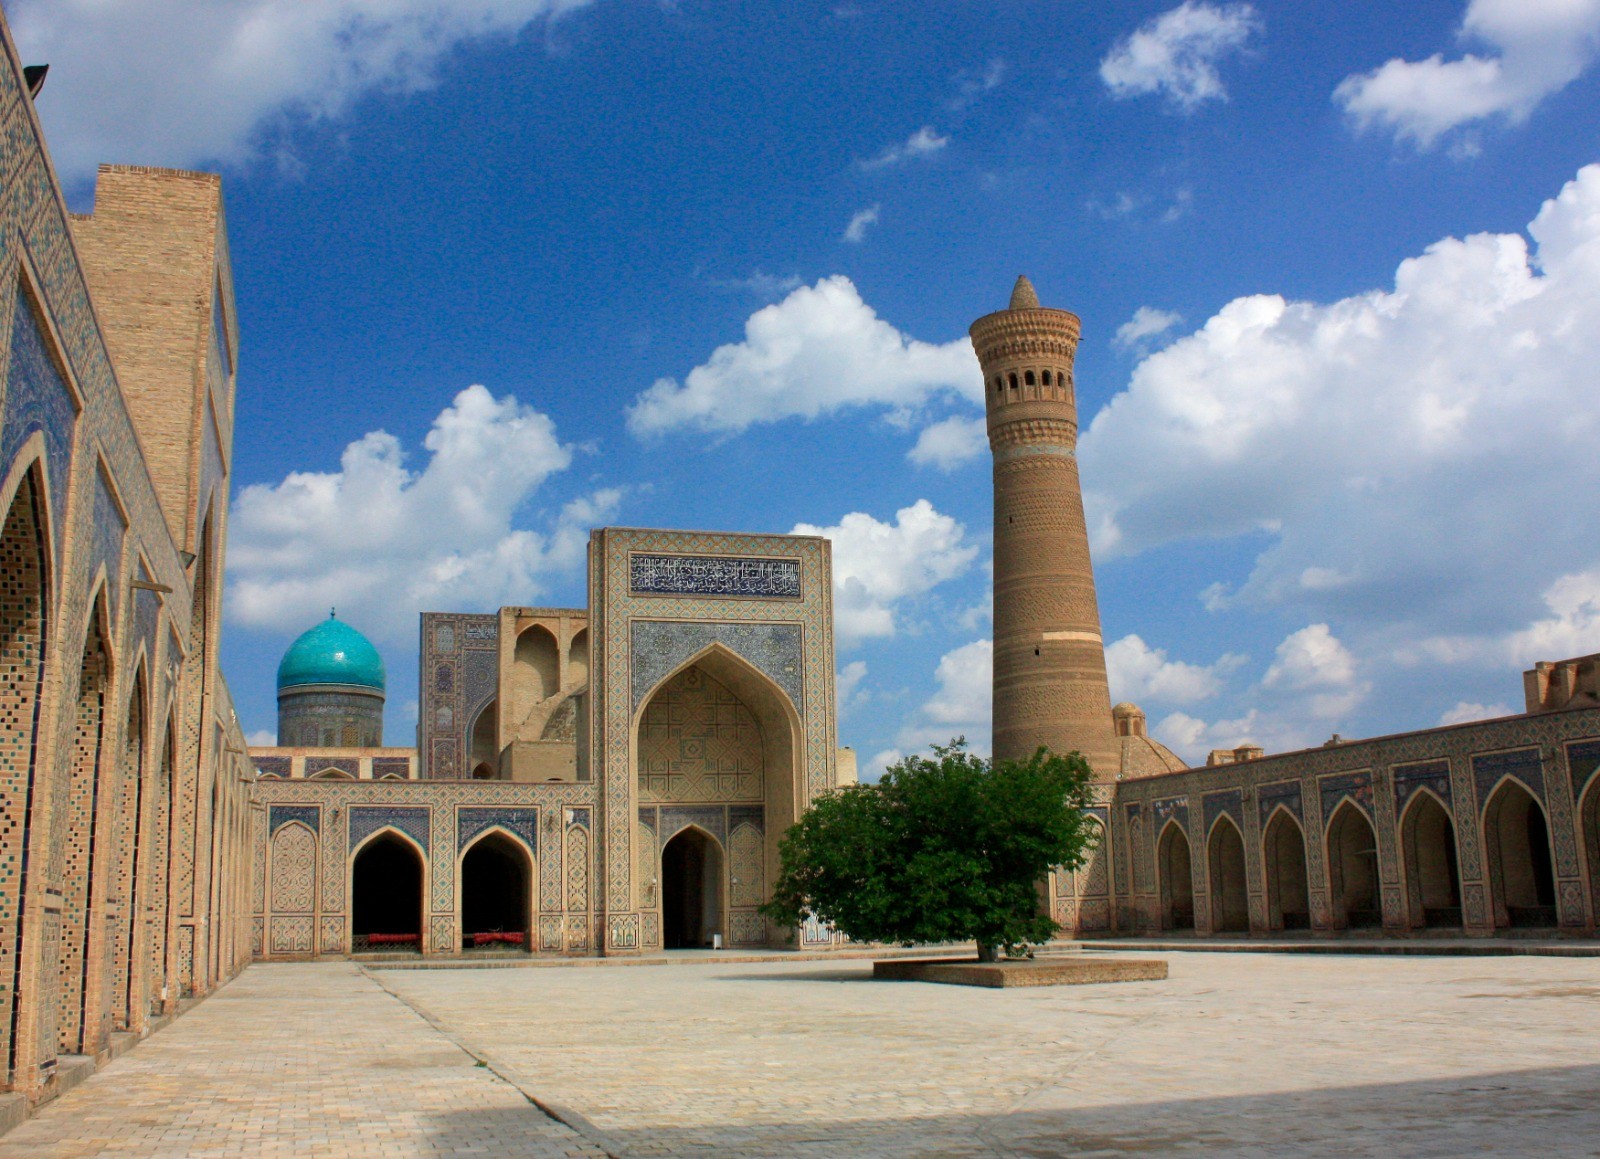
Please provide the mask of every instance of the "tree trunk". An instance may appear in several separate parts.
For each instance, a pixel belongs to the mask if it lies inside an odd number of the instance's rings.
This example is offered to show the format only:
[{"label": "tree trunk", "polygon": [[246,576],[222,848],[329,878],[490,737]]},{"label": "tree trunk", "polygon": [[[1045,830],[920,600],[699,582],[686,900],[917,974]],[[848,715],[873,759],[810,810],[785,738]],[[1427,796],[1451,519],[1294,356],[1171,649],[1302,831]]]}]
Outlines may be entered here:
[{"label": "tree trunk", "polygon": [[997,961],[996,948],[994,945],[979,941],[977,944],[977,960],[980,962],[993,962]]}]

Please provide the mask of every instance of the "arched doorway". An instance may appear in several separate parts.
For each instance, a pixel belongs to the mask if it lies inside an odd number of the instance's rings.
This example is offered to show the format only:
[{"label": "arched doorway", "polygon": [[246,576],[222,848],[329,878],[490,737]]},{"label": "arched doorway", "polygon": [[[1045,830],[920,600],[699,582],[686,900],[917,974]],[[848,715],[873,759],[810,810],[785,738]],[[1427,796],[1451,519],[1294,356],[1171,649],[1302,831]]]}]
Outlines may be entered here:
[{"label": "arched doorway", "polygon": [[529,861],[521,844],[502,833],[491,832],[474,843],[462,857],[460,872],[461,894],[461,924],[463,948],[474,949],[505,947],[523,951],[530,948],[530,880]]},{"label": "arched doorway", "polygon": [[1163,831],[1158,844],[1158,866],[1161,928],[1165,930],[1194,930],[1194,895],[1191,850],[1190,844],[1180,825],[1170,821]]},{"label": "arched doorway", "polygon": [[723,858],[717,843],[700,829],[691,827],[675,835],[662,850],[661,886],[663,945],[666,949],[700,948],[710,946],[715,934],[723,933]]},{"label": "arched doorway", "polygon": [[1347,799],[1336,810],[1328,829],[1328,863],[1334,928],[1380,928],[1382,920],[1378,889],[1377,852],[1375,831],[1362,810]]},{"label": "arched doorway", "polygon": [[479,713],[474,723],[470,737],[470,761],[473,779],[499,779],[500,754],[498,744],[498,699],[491,699]]},{"label": "arched doorway", "polygon": [[[716,929],[730,946],[764,945],[773,934],[758,907],[770,897],[770,884],[781,861],[777,843],[798,816],[803,761],[800,720],[790,696],[773,678],[721,644],[714,644],[664,677],[640,703],[634,722],[636,783],[643,827],[665,840],[692,821],[711,836],[721,863],[718,880],[727,884]],[[635,880],[635,899],[646,915],[642,943],[645,949],[668,945],[663,901],[666,882],[655,856],[655,838]]]},{"label": "arched doorway", "polygon": [[1496,927],[1551,927],[1557,924],[1555,889],[1547,822],[1542,807],[1521,784],[1508,780],[1494,793],[1485,812],[1485,844],[1488,857]]},{"label": "arched doorway", "polygon": [[1424,790],[1418,792],[1406,810],[1401,823],[1401,841],[1407,880],[1408,922],[1414,928],[1460,928],[1462,919],[1456,844],[1453,823],[1442,803],[1431,793]]},{"label": "arched doorway", "polygon": [[1218,819],[1210,837],[1209,872],[1213,929],[1222,932],[1242,932],[1249,930],[1249,910],[1243,839],[1237,828],[1227,816]]},{"label": "arched doorway", "polygon": [[1110,879],[1104,826],[1097,821],[1091,821],[1087,828],[1089,850],[1085,864],[1075,871],[1075,883],[1079,900],[1078,913],[1078,930],[1083,933],[1110,929],[1109,879]]},{"label": "arched doorway", "polygon": [[412,844],[392,831],[384,831],[364,845],[356,856],[352,869],[351,913],[352,917],[352,949],[357,950],[421,949],[423,862],[420,854]]},{"label": "arched doorway", "polygon": [[[0,1055],[0,1081],[9,1081],[16,1064],[16,1037],[21,1014],[22,932],[32,860],[29,855],[38,775],[36,739],[45,671],[47,565],[42,501],[35,468],[21,478],[0,531],[0,571],[6,578],[0,589],[0,743],[0,863],[15,870],[0,876],[0,984],[7,992],[7,1006],[0,1013],[0,1032],[5,1038]],[[41,1044],[40,1055],[49,1057],[49,1043]]]},{"label": "arched doorway", "polygon": [[150,836],[143,828],[145,821],[146,680],[142,660],[135,676],[123,730],[123,748],[115,822],[116,872],[121,883],[123,911],[113,936],[114,993],[117,1004],[113,1017],[118,1030],[136,1029],[142,1017],[136,992],[140,977],[135,964],[142,914],[149,900],[142,889],[143,856]]},{"label": "arched doorway", "polygon": [[1264,865],[1269,928],[1274,931],[1310,929],[1311,924],[1304,833],[1289,811],[1279,808],[1270,818],[1264,837]]},{"label": "arched doorway", "polygon": [[90,974],[97,967],[90,947],[100,944],[95,924],[102,916],[103,900],[95,894],[97,860],[102,852],[100,796],[103,778],[106,701],[112,682],[111,659],[106,642],[106,601],[103,587],[90,610],[81,657],[77,700],[73,717],[66,802],[66,850],[61,922],[58,1024],[60,1050],[70,1053],[91,1053],[98,1048],[102,1027],[99,1012],[89,1008]]}]

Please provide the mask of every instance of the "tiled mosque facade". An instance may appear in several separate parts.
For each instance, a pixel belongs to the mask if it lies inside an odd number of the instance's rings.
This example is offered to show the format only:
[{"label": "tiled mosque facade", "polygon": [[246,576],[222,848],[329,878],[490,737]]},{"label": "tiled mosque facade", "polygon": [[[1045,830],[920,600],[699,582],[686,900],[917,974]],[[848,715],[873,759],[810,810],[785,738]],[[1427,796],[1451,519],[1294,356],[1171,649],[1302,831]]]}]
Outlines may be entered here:
[{"label": "tiled mosque facade", "polygon": [[104,1053],[117,1035],[139,1035],[185,998],[211,991],[249,961],[250,847],[255,830],[243,738],[217,665],[218,610],[228,498],[237,335],[219,181],[208,175],[119,167],[100,170],[94,215],[70,215],[49,159],[10,31],[0,23],[0,280],[0,787],[0,1084],[37,1102],[55,1093],[65,1061]]},{"label": "tiled mosque facade", "polygon": [[[551,953],[638,953],[679,946],[763,946],[788,940],[758,913],[777,862],[777,839],[814,797],[838,784],[829,543],[816,537],[735,535],[606,528],[592,533],[588,610],[508,607],[492,614],[423,614],[418,763],[410,780],[377,772],[390,757],[356,750],[252,749],[266,824],[257,836],[253,946],[263,957],[307,956],[384,948],[445,955],[480,949]],[[832,932],[817,927],[800,933],[809,946],[836,945]]]}]

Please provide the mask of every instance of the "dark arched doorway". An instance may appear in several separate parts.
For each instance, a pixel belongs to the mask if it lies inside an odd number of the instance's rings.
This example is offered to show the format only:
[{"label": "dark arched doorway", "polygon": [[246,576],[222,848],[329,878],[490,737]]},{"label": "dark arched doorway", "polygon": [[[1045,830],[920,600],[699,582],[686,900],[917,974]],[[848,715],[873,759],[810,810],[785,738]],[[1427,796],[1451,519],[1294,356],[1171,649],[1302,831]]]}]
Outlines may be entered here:
[{"label": "dark arched doorway", "polygon": [[722,933],[722,855],[717,843],[699,829],[689,828],[674,836],[662,851],[661,889],[664,948],[702,948],[712,944],[714,935]]},{"label": "dark arched doorway", "polygon": [[1163,830],[1158,847],[1161,928],[1167,930],[1194,930],[1194,895],[1191,847],[1181,827],[1174,821]]},{"label": "dark arched doorway", "polygon": [[1221,817],[1212,831],[1208,856],[1213,929],[1222,932],[1243,932],[1249,929],[1248,885],[1246,880],[1244,843],[1237,828],[1228,817]]},{"label": "dark arched doorway", "polygon": [[1347,799],[1336,810],[1328,829],[1328,861],[1334,928],[1374,928],[1382,925],[1378,888],[1376,836],[1372,826],[1361,809]]},{"label": "dark arched doorway", "polygon": [[385,832],[373,839],[357,853],[352,872],[352,947],[356,950],[421,949],[421,926],[423,869],[421,857],[412,845],[392,832]]},{"label": "dark arched doorway", "polygon": [[1442,804],[1429,792],[1419,791],[1405,812],[1401,827],[1401,841],[1406,866],[1408,919],[1413,928],[1460,928],[1462,920],[1456,845],[1453,822]]},{"label": "dark arched doorway", "polygon": [[1557,924],[1555,890],[1547,822],[1542,807],[1522,785],[1508,780],[1497,790],[1485,811],[1485,834],[1494,900],[1495,924],[1499,927],[1551,927]]},{"label": "dark arched doorway", "polygon": [[1299,825],[1287,811],[1280,809],[1269,820],[1264,839],[1264,861],[1269,929],[1274,930],[1302,930],[1311,928],[1304,834]]},{"label": "dark arched doorway", "polygon": [[463,948],[475,949],[501,947],[523,950],[529,947],[529,878],[527,859],[522,849],[515,841],[501,833],[490,833],[472,845],[463,857],[460,870]]}]

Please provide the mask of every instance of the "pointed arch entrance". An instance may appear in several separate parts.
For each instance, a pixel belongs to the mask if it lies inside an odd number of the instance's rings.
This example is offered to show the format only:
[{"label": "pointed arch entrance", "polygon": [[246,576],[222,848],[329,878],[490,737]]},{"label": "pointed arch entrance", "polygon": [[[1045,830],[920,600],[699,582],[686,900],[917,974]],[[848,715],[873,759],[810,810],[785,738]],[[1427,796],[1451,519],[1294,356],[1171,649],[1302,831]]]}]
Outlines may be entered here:
[{"label": "pointed arch entrance", "polygon": [[1408,923],[1413,928],[1458,928],[1463,924],[1454,825],[1445,807],[1430,791],[1419,790],[1406,809],[1401,821],[1400,836],[1406,876]]},{"label": "pointed arch entrance", "polygon": [[1557,924],[1556,898],[1548,828],[1543,808],[1524,786],[1513,780],[1505,780],[1493,794],[1484,812],[1485,846],[1489,868],[1496,927],[1527,928],[1552,927]]},{"label": "pointed arch entrance", "polygon": [[1227,816],[1221,816],[1213,827],[1209,843],[1209,887],[1211,896],[1213,929],[1220,932],[1246,932],[1249,928],[1248,884],[1246,879],[1244,842],[1238,829]]},{"label": "pointed arch entrance", "polygon": [[1160,925],[1163,930],[1194,930],[1194,888],[1191,846],[1182,828],[1176,821],[1170,821],[1164,829],[1158,843],[1158,866],[1160,915]]},{"label": "pointed arch entrance", "polygon": [[676,834],[662,850],[661,884],[663,949],[705,948],[711,946],[715,935],[725,934],[724,913],[724,860],[718,843],[701,829],[691,826]]},{"label": "pointed arch entrance", "polygon": [[423,860],[416,846],[392,830],[385,830],[376,835],[360,848],[353,861],[351,889],[352,943],[354,950],[420,949],[423,900]]},{"label": "pointed arch entrance", "polygon": [[1365,813],[1347,798],[1335,811],[1328,828],[1328,868],[1334,928],[1374,928],[1382,925],[1378,886],[1377,851],[1376,834]]},{"label": "pointed arch entrance", "polygon": [[[778,841],[799,812],[800,717],[788,695],[766,674],[719,642],[712,644],[663,677],[640,701],[634,721],[634,759],[640,816],[635,897],[645,915],[643,947],[668,946],[673,935],[684,945],[718,932],[729,945],[764,945],[771,933],[758,907],[770,897],[770,883],[779,860]],[[696,930],[682,879],[688,863],[703,875],[714,862],[715,876],[702,879],[702,910],[708,881],[715,881],[720,917]],[[693,825],[710,845],[689,847],[702,838],[688,837],[680,848],[670,845],[685,825]],[[666,899],[669,888],[676,892],[679,917],[668,918]]]},{"label": "pointed arch entrance", "polygon": [[1311,927],[1305,839],[1299,824],[1286,809],[1279,808],[1268,821],[1263,843],[1268,925],[1270,930],[1305,930]]},{"label": "pointed arch entrance", "polygon": [[460,869],[462,945],[464,949],[504,947],[520,950],[531,949],[530,914],[532,867],[524,845],[502,832],[492,831],[477,839],[463,854]]},{"label": "pointed arch entrance", "polygon": [[[37,737],[44,684],[48,586],[45,519],[36,467],[22,476],[10,503],[0,535],[0,632],[0,820],[0,864],[16,867],[16,872],[0,875],[0,984],[7,991],[6,1004],[0,1011],[0,1083],[9,1082],[16,1069],[16,1038],[20,1023],[24,920],[32,860],[29,855],[38,773]],[[41,1052],[48,1058],[52,1044],[41,1044]]]}]

